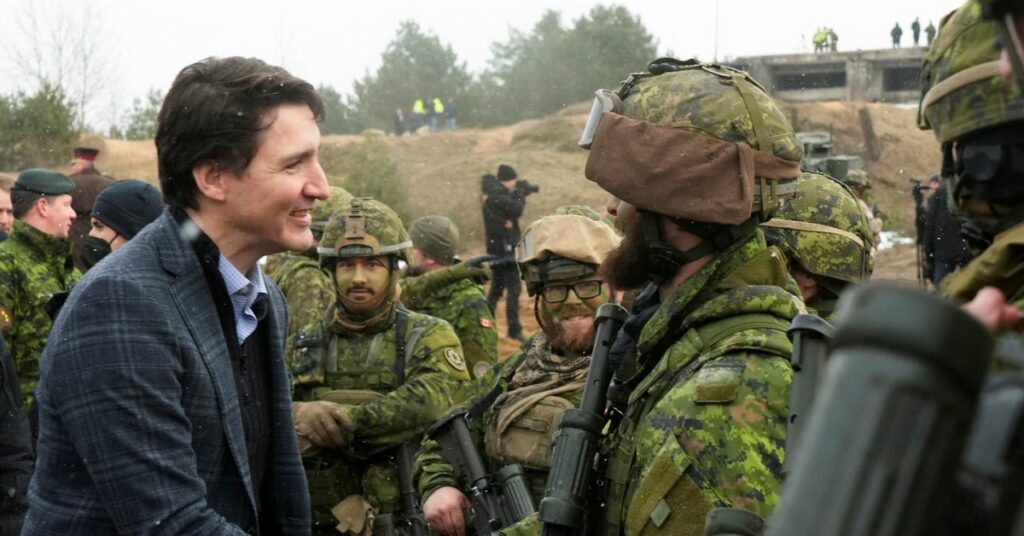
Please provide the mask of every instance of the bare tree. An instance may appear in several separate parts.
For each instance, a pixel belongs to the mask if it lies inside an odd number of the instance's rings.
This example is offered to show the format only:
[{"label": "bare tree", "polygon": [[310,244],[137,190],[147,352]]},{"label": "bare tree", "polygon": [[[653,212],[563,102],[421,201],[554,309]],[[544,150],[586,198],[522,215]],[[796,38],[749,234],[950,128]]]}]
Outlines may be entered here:
[{"label": "bare tree", "polygon": [[3,42],[13,74],[31,86],[23,89],[34,91],[46,84],[59,88],[68,96],[74,106],[77,125],[81,129],[86,126],[94,105],[103,101],[103,94],[109,91],[116,77],[116,66],[108,43],[114,42],[109,26],[99,5],[91,2],[61,2],[54,0],[21,0],[20,7],[14,15],[16,31],[6,37]]}]

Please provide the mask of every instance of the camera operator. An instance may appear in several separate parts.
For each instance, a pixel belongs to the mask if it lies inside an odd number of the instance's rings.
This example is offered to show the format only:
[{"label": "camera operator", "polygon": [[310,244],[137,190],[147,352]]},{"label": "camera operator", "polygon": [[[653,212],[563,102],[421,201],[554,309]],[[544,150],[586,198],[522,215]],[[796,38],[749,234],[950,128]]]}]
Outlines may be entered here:
[{"label": "camera operator", "polygon": [[507,336],[523,343],[525,339],[519,319],[519,297],[521,286],[517,267],[514,260],[514,248],[520,237],[519,219],[524,211],[526,196],[539,191],[538,186],[525,180],[519,179],[515,169],[502,163],[498,168],[496,181],[494,175],[485,175],[483,179],[483,213],[488,254],[494,257],[492,264],[493,277],[487,300],[492,310],[496,309],[498,301],[506,290]]}]

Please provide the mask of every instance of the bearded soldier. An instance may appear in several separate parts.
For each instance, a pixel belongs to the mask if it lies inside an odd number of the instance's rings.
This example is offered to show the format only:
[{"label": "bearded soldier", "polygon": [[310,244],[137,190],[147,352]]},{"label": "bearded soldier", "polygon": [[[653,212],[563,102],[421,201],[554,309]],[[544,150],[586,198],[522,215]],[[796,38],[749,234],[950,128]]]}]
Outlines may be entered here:
[{"label": "bearded soldier", "polygon": [[868,280],[873,269],[872,235],[867,216],[849,188],[838,181],[820,173],[804,172],[797,181],[797,194],[781,207],[772,219],[761,225],[768,242],[784,251],[789,262],[789,271],[799,286],[805,303],[826,319],[831,319],[838,298],[846,286]]},{"label": "bearded soldier", "polygon": [[324,317],[295,336],[291,368],[295,377],[295,413],[296,429],[309,480],[314,519],[314,534],[391,534],[400,519],[396,448],[406,442],[419,440],[425,429],[453,405],[453,382],[467,380],[469,376],[458,339],[447,322],[406,310],[399,302],[399,260],[408,260],[409,238],[399,217],[386,205],[370,199],[354,198],[349,205],[335,212],[327,224],[318,249],[322,265],[332,274],[337,300]]},{"label": "bearded soldier", "polygon": [[[534,297],[535,308],[541,329],[515,355],[485,376],[466,386],[472,394],[471,405],[483,415],[475,422],[482,429],[483,451],[494,470],[513,462],[524,467],[532,496],[537,500],[542,496],[551,460],[552,437],[565,410],[580,404],[594,337],[594,316],[598,306],[613,301],[616,293],[597,272],[597,268],[611,250],[619,244],[619,238],[607,224],[583,216],[555,214],[535,221],[525,232],[516,249],[516,259],[530,295]],[[437,443],[427,440],[417,459],[420,492],[424,500],[424,512],[432,528],[440,534],[462,534],[464,529],[463,509],[468,503],[465,495],[458,489],[453,469],[442,457]]]},{"label": "bearded soldier", "polygon": [[289,322],[289,336],[293,336],[301,329],[321,320],[321,316],[329,309],[335,298],[334,286],[328,274],[322,270],[315,250],[328,220],[335,210],[350,203],[352,196],[341,187],[331,187],[330,197],[324,201],[317,202],[312,212],[312,223],[311,228],[314,238],[314,247],[302,252],[288,252],[275,255],[269,258],[266,266],[268,275],[280,288],[288,304]]},{"label": "bearded soldier", "polygon": [[637,299],[617,343],[623,358],[608,396],[616,416],[608,445],[607,494],[603,520],[591,520],[606,534],[703,535],[705,514],[717,507],[732,506],[767,516],[778,501],[788,408],[791,346],[785,334],[792,317],[805,310],[795,284],[788,274],[784,254],[767,244],[758,224],[770,218],[782,197],[791,193],[803,153],[785,116],[764,89],[746,73],[722,66],[659,58],[645,72],[631,75],[617,91],[599,91],[580,145],[590,149],[585,175],[622,201],[613,209],[626,238],[603,264],[609,283],[618,288],[647,288]]},{"label": "bearded soldier", "polygon": [[[404,301],[412,310],[446,320],[454,329],[460,340],[468,366],[476,378],[484,375],[498,359],[498,335],[494,319],[481,284],[487,281],[486,272],[481,277],[466,270],[466,276],[453,280],[438,288],[432,289],[428,296],[413,303]],[[409,234],[413,244],[411,264],[402,281],[403,295],[417,277],[451,268],[456,261],[459,242],[459,230],[449,218],[435,215],[422,217],[413,221],[409,228]]]}]

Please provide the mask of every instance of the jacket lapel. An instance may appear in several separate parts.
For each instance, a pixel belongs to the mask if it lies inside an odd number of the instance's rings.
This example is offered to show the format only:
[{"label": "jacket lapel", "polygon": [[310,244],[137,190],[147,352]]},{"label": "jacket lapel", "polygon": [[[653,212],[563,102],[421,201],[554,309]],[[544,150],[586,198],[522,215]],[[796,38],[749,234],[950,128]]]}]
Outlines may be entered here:
[{"label": "jacket lapel", "polygon": [[160,256],[166,270],[175,276],[172,286],[171,296],[206,366],[215,389],[220,414],[227,442],[248,495],[253,513],[259,512],[251,478],[244,437],[244,432],[229,350],[217,314],[216,308],[201,267],[193,249],[181,236],[178,225],[166,210],[160,222]]}]

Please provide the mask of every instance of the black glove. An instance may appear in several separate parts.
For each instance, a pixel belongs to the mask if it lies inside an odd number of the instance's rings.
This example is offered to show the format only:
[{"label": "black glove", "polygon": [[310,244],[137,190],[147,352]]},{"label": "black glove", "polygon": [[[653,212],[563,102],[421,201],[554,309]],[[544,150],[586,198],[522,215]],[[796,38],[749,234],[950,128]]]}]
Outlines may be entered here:
[{"label": "black glove", "polygon": [[496,258],[491,255],[480,255],[468,259],[463,263],[472,268],[482,268],[485,264],[488,265]]}]

